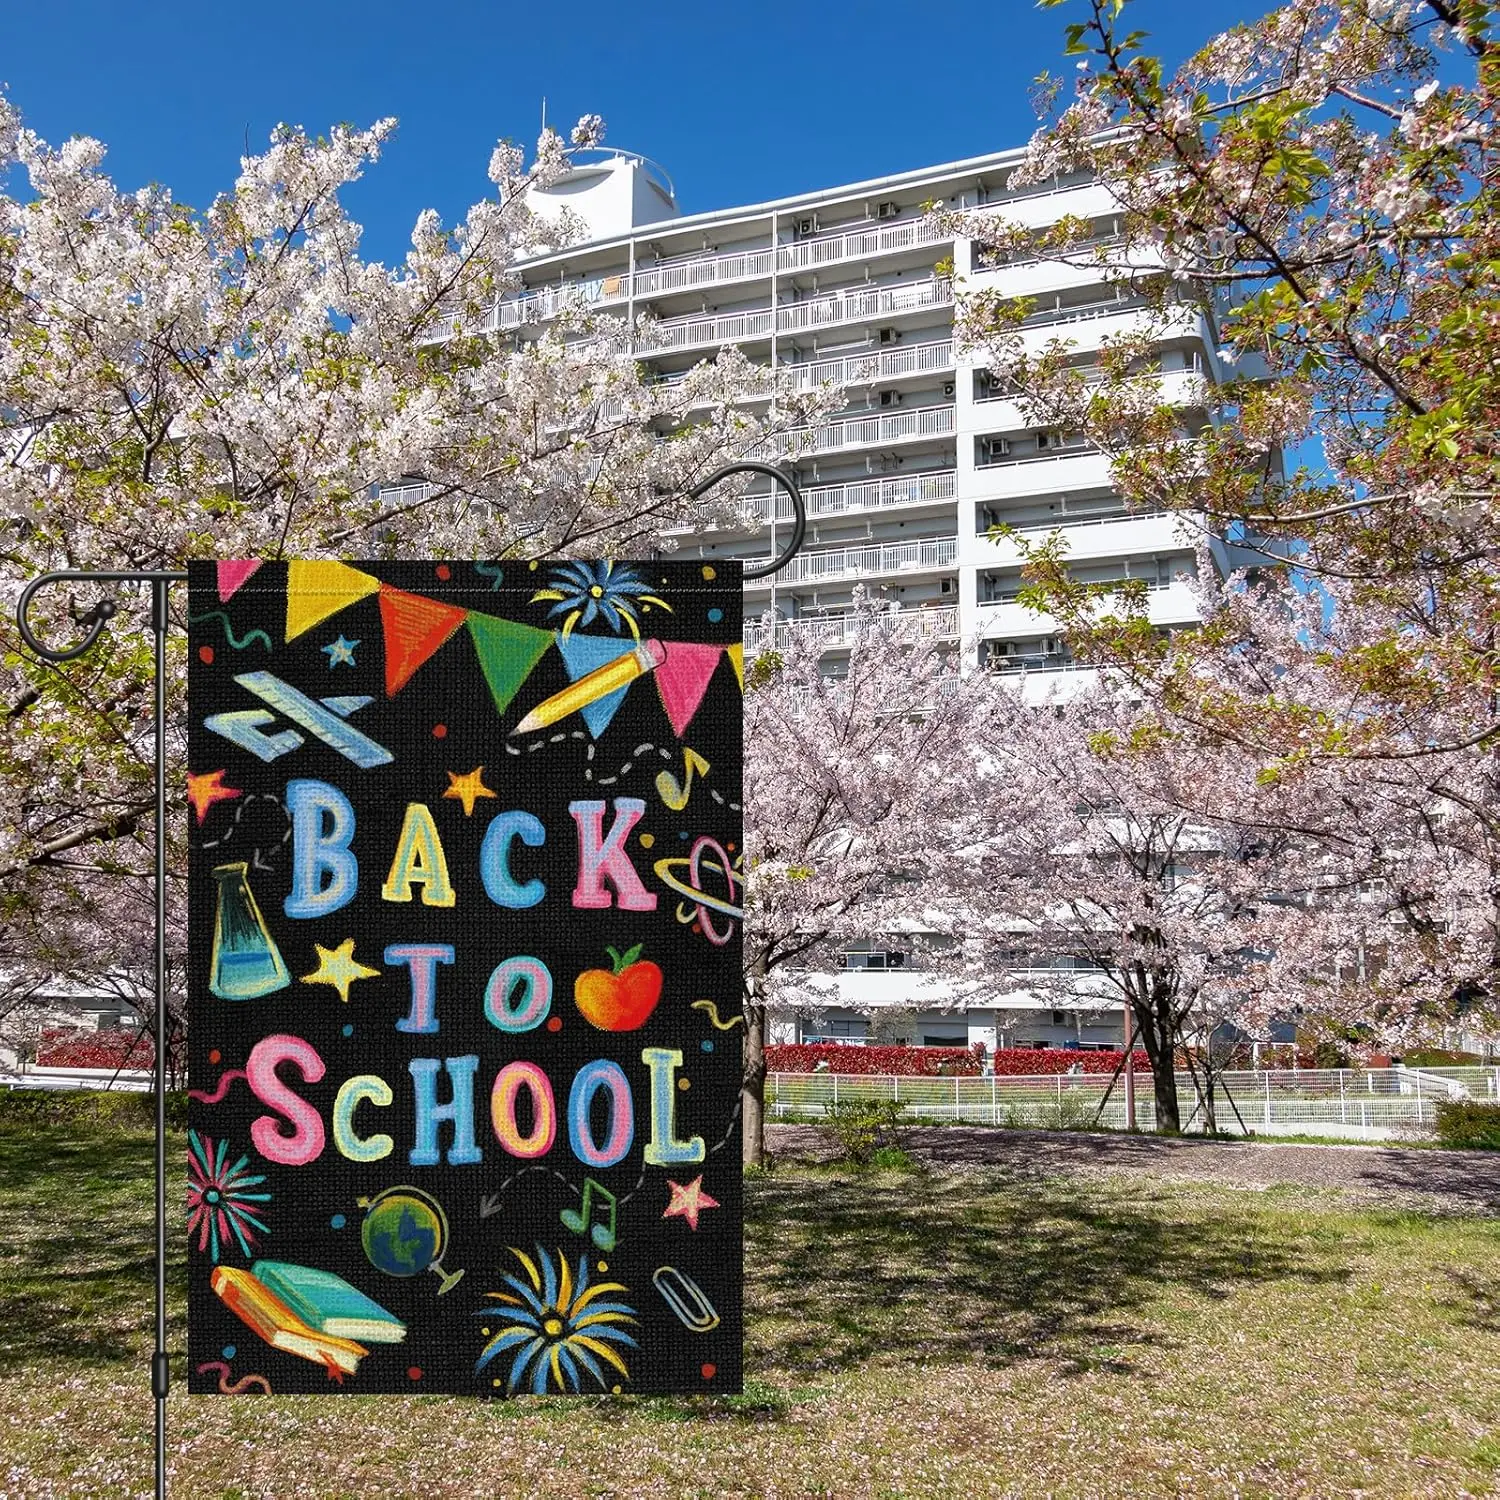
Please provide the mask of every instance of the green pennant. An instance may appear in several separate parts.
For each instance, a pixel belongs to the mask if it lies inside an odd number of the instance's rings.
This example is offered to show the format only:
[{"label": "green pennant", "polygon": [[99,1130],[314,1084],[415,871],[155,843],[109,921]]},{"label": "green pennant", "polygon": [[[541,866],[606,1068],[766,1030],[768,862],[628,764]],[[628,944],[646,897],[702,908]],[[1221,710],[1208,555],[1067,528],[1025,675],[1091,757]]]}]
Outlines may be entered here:
[{"label": "green pennant", "polygon": [[470,611],[466,622],[498,713],[503,714],[520,688],[553,642],[553,632]]}]

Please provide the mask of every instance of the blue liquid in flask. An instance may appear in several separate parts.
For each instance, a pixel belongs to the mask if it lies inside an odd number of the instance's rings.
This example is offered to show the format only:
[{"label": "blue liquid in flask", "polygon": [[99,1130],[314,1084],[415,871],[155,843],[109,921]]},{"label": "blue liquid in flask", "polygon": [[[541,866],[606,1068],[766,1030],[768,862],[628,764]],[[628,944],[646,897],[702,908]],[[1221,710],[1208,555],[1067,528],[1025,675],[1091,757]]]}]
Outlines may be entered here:
[{"label": "blue liquid in flask", "polygon": [[212,875],[219,882],[209,989],[217,997],[232,1000],[251,999],[280,990],[290,984],[289,973],[256,903],[247,878],[248,864],[241,862],[216,866]]}]

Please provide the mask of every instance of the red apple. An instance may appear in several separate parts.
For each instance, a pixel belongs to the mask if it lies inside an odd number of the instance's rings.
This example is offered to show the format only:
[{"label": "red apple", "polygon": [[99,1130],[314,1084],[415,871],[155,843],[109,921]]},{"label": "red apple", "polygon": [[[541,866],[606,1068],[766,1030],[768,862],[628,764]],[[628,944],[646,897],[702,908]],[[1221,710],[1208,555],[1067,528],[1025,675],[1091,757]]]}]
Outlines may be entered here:
[{"label": "red apple", "polygon": [[597,1029],[618,1032],[638,1029],[651,1015],[660,999],[663,983],[663,972],[654,962],[637,960],[643,945],[637,944],[622,954],[612,947],[605,948],[613,963],[613,970],[595,969],[584,971],[575,979],[574,1002],[586,1020]]}]

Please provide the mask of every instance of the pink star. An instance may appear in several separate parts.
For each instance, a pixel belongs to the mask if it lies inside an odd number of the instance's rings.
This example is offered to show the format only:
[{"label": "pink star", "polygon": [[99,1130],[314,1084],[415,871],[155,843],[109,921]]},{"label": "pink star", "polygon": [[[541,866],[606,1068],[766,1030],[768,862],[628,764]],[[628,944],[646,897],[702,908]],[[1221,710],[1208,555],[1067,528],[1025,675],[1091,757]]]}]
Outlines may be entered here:
[{"label": "pink star", "polygon": [[681,1216],[687,1219],[690,1229],[697,1231],[699,1214],[703,1209],[721,1206],[718,1202],[702,1190],[702,1174],[685,1187],[669,1179],[668,1184],[672,1193],[671,1201],[661,1217]]}]

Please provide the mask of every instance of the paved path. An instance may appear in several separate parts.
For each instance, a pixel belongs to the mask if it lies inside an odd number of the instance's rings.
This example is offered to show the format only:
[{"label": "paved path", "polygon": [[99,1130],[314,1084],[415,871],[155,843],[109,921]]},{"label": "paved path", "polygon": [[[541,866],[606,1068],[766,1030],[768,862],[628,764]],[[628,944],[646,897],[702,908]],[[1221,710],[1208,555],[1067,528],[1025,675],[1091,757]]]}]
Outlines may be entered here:
[{"label": "paved path", "polygon": [[[905,1133],[906,1150],[934,1166],[992,1166],[1020,1174],[1135,1173],[1160,1178],[1201,1180],[1253,1189],[1286,1184],[1341,1191],[1362,1200],[1448,1212],[1500,1215],[1500,1154],[1382,1147],[1273,1144],[1097,1133],[951,1127],[915,1127]],[[828,1134],[818,1126],[768,1126],[768,1145],[773,1154],[825,1158],[833,1154]]]}]

